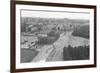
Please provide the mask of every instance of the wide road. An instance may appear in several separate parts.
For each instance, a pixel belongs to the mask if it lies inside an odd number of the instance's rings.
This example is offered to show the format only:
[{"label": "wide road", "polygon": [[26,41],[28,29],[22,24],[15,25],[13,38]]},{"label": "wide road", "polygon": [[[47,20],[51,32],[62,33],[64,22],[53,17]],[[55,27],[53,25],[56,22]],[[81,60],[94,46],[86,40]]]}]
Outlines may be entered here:
[{"label": "wide road", "polygon": [[68,40],[69,42],[69,36],[70,36],[72,32],[67,32],[63,34],[62,33],[59,39],[54,43],[55,50],[52,52],[51,53],[48,57],[47,61],[63,61],[63,49],[64,47],[69,45]]}]

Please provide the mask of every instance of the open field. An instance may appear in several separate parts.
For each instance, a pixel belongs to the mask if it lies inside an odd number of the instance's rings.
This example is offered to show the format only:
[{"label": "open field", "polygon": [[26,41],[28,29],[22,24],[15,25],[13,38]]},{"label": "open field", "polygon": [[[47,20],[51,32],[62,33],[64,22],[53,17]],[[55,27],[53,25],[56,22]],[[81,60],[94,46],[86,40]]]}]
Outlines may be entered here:
[{"label": "open field", "polygon": [[31,62],[31,61],[38,53],[36,50],[32,49],[23,49],[25,48],[21,49],[21,63],[26,63],[24,62],[28,63],[26,62]]},{"label": "open field", "polygon": [[77,36],[89,39],[89,25],[86,25],[82,26],[78,26],[75,28],[74,29],[74,30],[72,34],[73,36]]}]

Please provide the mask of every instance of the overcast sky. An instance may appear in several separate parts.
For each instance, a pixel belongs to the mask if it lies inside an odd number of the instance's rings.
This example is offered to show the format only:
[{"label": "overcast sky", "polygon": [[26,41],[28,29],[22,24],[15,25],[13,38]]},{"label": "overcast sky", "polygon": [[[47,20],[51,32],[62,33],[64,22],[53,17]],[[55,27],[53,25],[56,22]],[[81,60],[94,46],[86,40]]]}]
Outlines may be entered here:
[{"label": "overcast sky", "polygon": [[64,12],[62,11],[63,12],[59,12],[55,11],[57,12],[49,11],[33,11],[25,10],[21,10],[21,17],[34,17],[47,18],[64,18],[77,19],[89,19],[90,18],[90,14],[89,13],[79,12],[66,12],[68,11]]}]

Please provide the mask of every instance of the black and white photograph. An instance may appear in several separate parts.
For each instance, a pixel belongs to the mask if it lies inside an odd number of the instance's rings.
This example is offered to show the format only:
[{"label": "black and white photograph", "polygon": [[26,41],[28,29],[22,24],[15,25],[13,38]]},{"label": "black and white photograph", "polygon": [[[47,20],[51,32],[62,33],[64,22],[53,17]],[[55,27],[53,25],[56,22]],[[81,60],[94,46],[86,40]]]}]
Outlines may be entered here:
[{"label": "black and white photograph", "polygon": [[63,69],[80,68],[91,67],[95,67],[96,65],[96,6],[90,5],[85,5],[69,4],[51,3],[37,2],[33,2],[15,1],[17,2],[12,2],[11,17],[11,71],[14,72],[33,71],[52,70]]},{"label": "black and white photograph", "polygon": [[63,61],[84,60],[88,60],[89,58],[90,43],[89,34],[90,23],[89,16],[90,15],[89,12],[83,12],[59,11],[55,11],[37,10],[38,11],[33,10],[29,10],[25,9],[27,10],[21,10],[21,36],[20,34],[21,39],[20,43],[21,47],[20,46],[21,54],[21,58],[20,56],[21,63],[34,62],[40,62]]}]

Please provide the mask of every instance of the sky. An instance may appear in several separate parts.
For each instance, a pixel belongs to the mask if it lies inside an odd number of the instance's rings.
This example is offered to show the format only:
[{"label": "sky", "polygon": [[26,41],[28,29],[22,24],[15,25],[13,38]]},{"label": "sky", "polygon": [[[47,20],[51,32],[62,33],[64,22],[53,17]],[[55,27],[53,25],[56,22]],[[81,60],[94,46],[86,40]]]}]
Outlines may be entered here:
[{"label": "sky", "polygon": [[90,18],[90,14],[87,12],[77,12],[65,11],[67,12],[63,11],[49,11],[37,10],[39,11],[33,10],[21,10],[21,17],[34,17],[47,18],[63,18],[76,19],[89,19]]}]

